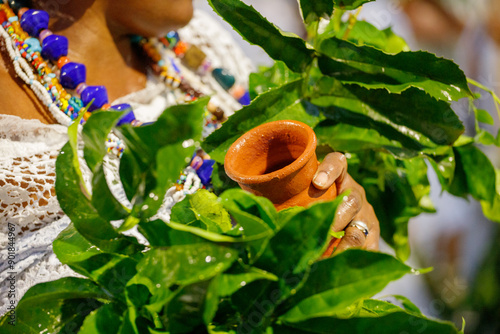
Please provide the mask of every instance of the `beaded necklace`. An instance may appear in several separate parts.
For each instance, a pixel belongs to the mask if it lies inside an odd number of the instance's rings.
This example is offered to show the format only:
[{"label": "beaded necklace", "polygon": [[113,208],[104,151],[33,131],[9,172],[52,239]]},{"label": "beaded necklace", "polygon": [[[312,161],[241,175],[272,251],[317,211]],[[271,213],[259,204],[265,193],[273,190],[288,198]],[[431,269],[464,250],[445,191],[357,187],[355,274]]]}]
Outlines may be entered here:
[{"label": "beaded necklace", "polygon": [[[0,35],[3,39],[17,75],[29,86],[40,101],[44,104],[59,123],[68,126],[78,115],[84,106],[88,106],[83,118],[85,122],[91,115],[92,111],[99,109],[107,110],[128,111],[120,120],[118,125],[129,123],[140,126],[129,104],[123,104],[112,106],[108,103],[108,98],[105,86],[86,86],[86,70],[83,64],[72,62],[67,58],[68,50],[68,41],[66,37],[54,34],[48,29],[49,17],[48,12],[24,8],[25,2],[17,0],[8,0],[11,7],[6,4],[0,5]],[[152,71],[170,88],[185,93],[177,102],[187,102],[192,101],[203,95],[183,79],[179,69],[171,57],[168,63],[163,59],[159,51],[160,46],[173,52],[175,56],[183,60],[192,69],[199,69],[198,73],[206,75],[210,70],[217,82],[242,104],[249,104],[248,92],[238,86],[234,87],[234,77],[219,68],[212,69],[203,52],[198,48],[180,40],[178,32],[171,32],[161,39],[151,38],[133,37],[132,42],[140,46],[151,62]],[[208,186],[213,162],[202,151],[193,157],[191,164],[181,175],[177,188],[191,182],[190,176],[194,170],[204,185]],[[208,117],[205,126],[207,133],[220,126],[224,118],[224,112],[210,102],[206,109]],[[109,151],[120,157],[125,147],[117,136],[111,133],[106,144]],[[184,195],[190,191],[184,190]]]}]

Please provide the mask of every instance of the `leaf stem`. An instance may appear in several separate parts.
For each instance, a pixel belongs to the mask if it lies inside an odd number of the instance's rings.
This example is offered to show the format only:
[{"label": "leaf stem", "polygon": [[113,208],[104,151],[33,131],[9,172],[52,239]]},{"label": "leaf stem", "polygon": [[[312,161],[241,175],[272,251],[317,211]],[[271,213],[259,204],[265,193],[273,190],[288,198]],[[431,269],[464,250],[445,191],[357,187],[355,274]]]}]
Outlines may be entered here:
[{"label": "leaf stem", "polygon": [[349,21],[349,24],[342,38],[344,40],[346,40],[348,37],[353,28],[357,21],[357,17],[358,17],[361,11],[362,7],[359,7],[354,15],[351,14],[348,21]]},{"label": "leaf stem", "polygon": [[493,97],[495,105],[499,119],[500,121],[500,99],[493,90],[490,89],[478,82],[470,78],[467,78],[467,82],[472,85],[477,87],[487,92]]}]

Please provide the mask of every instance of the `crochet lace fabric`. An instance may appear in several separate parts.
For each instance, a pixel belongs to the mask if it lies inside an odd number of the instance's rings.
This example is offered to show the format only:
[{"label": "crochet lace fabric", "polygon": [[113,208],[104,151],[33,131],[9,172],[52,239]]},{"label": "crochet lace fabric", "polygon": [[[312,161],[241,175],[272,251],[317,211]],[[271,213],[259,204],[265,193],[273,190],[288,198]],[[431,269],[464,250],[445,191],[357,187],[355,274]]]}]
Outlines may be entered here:
[{"label": "crochet lace fabric", "polygon": [[[67,276],[80,276],[67,266],[60,263],[52,250],[52,242],[63,229],[71,222],[61,211],[55,195],[55,160],[60,149],[67,142],[66,127],[59,125],[46,125],[34,120],[23,120],[14,116],[0,115],[0,314],[5,314],[9,302],[8,295],[8,278],[13,272],[16,279],[15,299],[19,301],[24,293],[32,286],[38,283],[55,280]],[[234,74],[238,83],[246,86],[249,73],[253,70],[251,62],[245,57],[226,32],[206,14],[195,10],[194,16],[189,25],[179,31],[181,38],[191,44],[199,46],[207,55],[214,67],[222,66]],[[119,99],[117,103],[128,102],[133,106],[138,119],[145,122],[153,120],[167,107],[175,102],[166,88],[152,78],[145,89]],[[197,89],[214,97],[214,102],[230,114],[240,107],[229,94],[220,87],[210,75],[201,77],[183,67],[183,76]],[[105,165],[110,166],[106,175],[109,184],[114,184],[113,190],[121,201],[126,202],[123,192],[114,180],[118,179],[117,169],[118,161],[107,158]],[[8,226],[15,227],[15,243],[16,252],[14,271],[9,267],[7,247],[9,242]],[[169,209],[176,202],[168,197],[160,214],[161,218],[168,218]]]}]

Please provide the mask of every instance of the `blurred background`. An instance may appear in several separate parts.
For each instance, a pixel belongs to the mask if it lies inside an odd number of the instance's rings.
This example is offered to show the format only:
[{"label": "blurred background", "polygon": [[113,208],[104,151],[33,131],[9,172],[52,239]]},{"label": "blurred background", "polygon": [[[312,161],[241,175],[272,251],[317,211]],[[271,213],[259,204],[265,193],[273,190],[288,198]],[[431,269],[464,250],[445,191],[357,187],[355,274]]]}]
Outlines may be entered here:
[{"label": "blurred background", "polygon": [[[430,169],[429,176],[432,191],[431,195],[438,212],[432,215],[424,214],[412,220],[409,226],[409,232],[412,255],[408,263],[416,268],[434,267],[430,274],[408,276],[391,284],[376,297],[383,298],[390,295],[402,295],[408,297],[428,316],[454,321],[460,329],[463,317],[466,322],[466,333],[500,333],[500,227],[484,218],[480,205],[476,201],[457,198],[442,192],[435,173]],[[403,37],[413,51],[422,49],[453,60],[458,63],[467,76],[500,94],[500,0],[379,0],[364,5],[358,17],[371,23],[380,29],[391,27],[395,33]],[[244,0],[245,3],[253,5],[260,13],[283,30],[305,37],[305,32],[296,0]],[[273,64],[259,47],[249,45],[221,19],[221,24],[233,33],[233,37],[256,66]],[[495,120],[495,126],[485,128],[496,136],[500,123],[491,94],[482,91],[476,107],[489,111]],[[466,126],[466,134],[475,135],[474,115],[469,112],[469,101],[465,100],[454,104],[454,109]],[[498,170],[500,168],[500,148],[483,149]],[[217,17],[205,0],[194,0],[195,7],[210,13]],[[393,253],[389,247],[382,243],[381,251]]]}]

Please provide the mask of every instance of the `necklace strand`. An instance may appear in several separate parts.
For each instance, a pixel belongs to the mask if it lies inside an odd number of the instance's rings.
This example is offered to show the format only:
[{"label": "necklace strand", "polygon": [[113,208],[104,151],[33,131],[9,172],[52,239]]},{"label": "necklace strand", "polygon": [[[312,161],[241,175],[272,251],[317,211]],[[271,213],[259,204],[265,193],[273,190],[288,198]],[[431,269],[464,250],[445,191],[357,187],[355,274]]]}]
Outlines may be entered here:
[{"label": "necklace strand", "polygon": [[[93,110],[99,109],[132,110],[128,104],[114,108],[107,103],[107,94],[103,86],[88,87],[80,76],[69,88],[74,94],[69,94],[62,85],[64,66],[71,63],[67,57],[67,40],[63,37],[52,33],[48,28],[48,14],[42,11],[30,10],[26,8],[19,9],[18,16],[5,4],[0,6],[0,34],[4,41],[16,73],[29,87],[59,123],[68,126],[76,117],[81,108],[85,105],[81,97],[88,88],[98,92],[90,97],[98,96],[98,103],[85,113],[84,121],[90,117]],[[180,92],[177,103],[193,101],[203,95],[182,78],[181,71],[172,58],[167,60],[162,57],[160,49],[171,50],[180,58],[184,58],[188,66],[200,72],[211,72],[219,84],[242,104],[248,104],[241,88],[230,90],[235,82],[227,73],[225,79],[229,78],[232,84],[228,85],[216,75],[221,73],[221,69],[212,69],[201,50],[182,41],[176,32],[172,32],[160,39],[135,37],[131,41],[139,45],[151,63],[152,71],[174,92]],[[201,187],[208,187],[213,161],[200,150],[193,158],[190,164],[181,174],[176,186],[172,187],[169,192],[175,194],[174,198],[175,202],[187,194],[193,193]],[[224,112],[211,102],[207,107],[204,135],[212,132],[224,119]],[[119,157],[123,153],[124,145],[118,137],[111,132],[106,143],[108,151]],[[46,39],[55,46],[47,52],[50,59],[42,57],[47,44]],[[132,111],[127,114],[129,123],[139,125]],[[80,65],[84,67],[83,63],[70,66],[73,71]],[[193,63],[193,52],[197,54],[197,61]],[[23,28],[23,24],[31,34],[31,38]],[[40,25],[40,21],[47,22]]]}]

